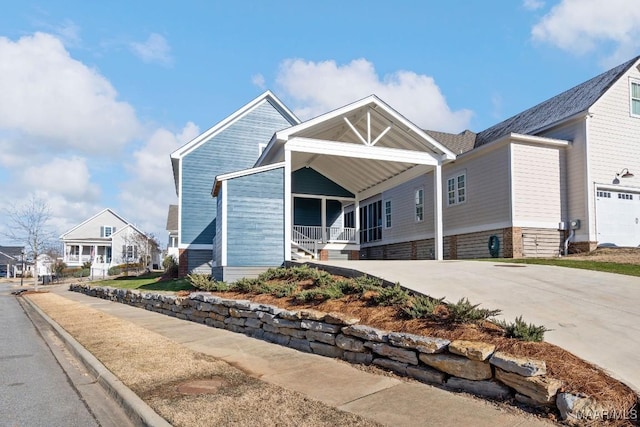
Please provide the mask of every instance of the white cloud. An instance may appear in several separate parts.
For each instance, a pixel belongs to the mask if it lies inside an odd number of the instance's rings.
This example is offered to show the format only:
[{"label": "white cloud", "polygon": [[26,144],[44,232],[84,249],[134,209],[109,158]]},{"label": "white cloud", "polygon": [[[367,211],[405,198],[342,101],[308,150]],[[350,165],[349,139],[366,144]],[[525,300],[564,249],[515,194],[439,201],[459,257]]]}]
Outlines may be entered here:
[{"label": "white cloud", "polygon": [[169,203],[175,200],[175,190],[170,160],[170,153],[200,134],[199,128],[190,121],[180,132],[176,134],[165,129],[157,129],[140,149],[133,153],[133,162],[126,167],[131,175],[131,179],[124,183],[119,196],[122,206],[121,210],[124,217],[138,225],[143,231],[156,233],[156,237],[160,237],[160,244],[164,243],[164,227]]},{"label": "white cloud", "polygon": [[[62,150],[69,149],[81,152],[110,152],[117,151],[137,134],[140,127],[133,108],[128,104],[117,100],[117,93],[108,80],[94,70],[72,58],[59,39],[49,34],[37,33],[31,36],[24,36],[15,42],[0,36],[0,113],[0,132],[5,135],[11,132],[13,139],[20,136],[38,140],[36,147],[40,150],[45,145],[52,149]],[[20,150],[27,151],[21,145]]]},{"label": "white cloud", "polygon": [[532,28],[532,36],[534,40],[549,43],[569,52],[580,55],[600,49],[607,50],[613,48],[605,53],[606,57],[603,62],[608,66],[619,63],[635,55],[640,45],[640,9],[635,1],[623,0],[608,0],[605,5],[601,0],[562,0]]},{"label": "white cloud", "polygon": [[467,110],[452,111],[447,104],[446,100],[432,77],[408,71],[398,71],[380,78],[377,74],[373,64],[365,59],[356,59],[345,65],[339,65],[333,60],[319,62],[307,61],[300,59],[288,59],[281,64],[277,78],[277,83],[285,94],[294,101],[296,114],[303,119],[307,119],[363,98],[374,93],[399,112],[419,126],[436,130],[458,132],[467,128],[473,112]]},{"label": "white cloud", "polygon": [[49,163],[33,165],[24,169],[22,182],[30,189],[45,191],[49,193],[56,193],[64,197],[69,201],[85,201],[96,202],[100,196],[100,190],[98,186],[91,181],[91,176],[87,163],[87,159],[77,156],[73,156],[69,159],[54,157]]},{"label": "white cloud", "polygon": [[251,77],[252,84],[253,84],[261,89],[265,89],[265,79],[263,75],[261,74],[256,74]]},{"label": "white cloud", "polygon": [[161,35],[156,33],[151,33],[145,42],[134,42],[130,43],[130,48],[134,54],[147,63],[158,63],[164,65],[170,65],[172,62],[171,49],[165,38]]},{"label": "white cloud", "polygon": [[534,11],[543,8],[545,4],[544,1],[538,0],[524,0],[523,2],[523,6],[525,9]]}]

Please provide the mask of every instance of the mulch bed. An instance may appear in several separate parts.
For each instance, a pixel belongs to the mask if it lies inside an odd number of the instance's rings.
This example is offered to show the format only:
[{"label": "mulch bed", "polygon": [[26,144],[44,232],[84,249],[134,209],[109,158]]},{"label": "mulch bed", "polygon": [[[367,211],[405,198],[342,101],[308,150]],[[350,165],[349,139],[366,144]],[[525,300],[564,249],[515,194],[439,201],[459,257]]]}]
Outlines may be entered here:
[{"label": "mulch bed", "polygon": [[432,321],[424,319],[407,319],[397,307],[373,306],[367,301],[351,295],[338,299],[333,299],[315,303],[300,303],[290,297],[278,298],[268,294],[260,294],[233,292],[211,292],[223,298],[246,299],[259,303],[270,304],[287,310],[313,309],[325,312],[338,312],[360,319],[361,324],[389,331],[403,332],[452,340],[459,339],[488,342],[496,345],[497,349],[518,356],[541,359],[546,362],[548,376],[562,380],[565,384],[562,391],[576,393],[583,393],[616,410],[629,412],[638,401],[638,397],[629,387],[607,375],[604,371],[561,348],[546,342],[526,342],[504,337],[500,328],[490,322],[485,322],[479,325],[471,324],[455,324]]}]

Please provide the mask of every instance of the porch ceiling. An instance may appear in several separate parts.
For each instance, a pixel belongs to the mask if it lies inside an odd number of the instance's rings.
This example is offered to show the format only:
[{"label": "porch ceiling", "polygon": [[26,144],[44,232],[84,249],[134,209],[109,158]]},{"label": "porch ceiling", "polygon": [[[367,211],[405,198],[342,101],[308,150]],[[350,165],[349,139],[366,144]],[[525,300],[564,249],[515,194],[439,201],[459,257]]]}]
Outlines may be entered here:
[{"label": "porch ceiling", "polygon": [[284,160],[284,151],[291,151],[291,167],[292,171],[305,167],[311,167],[350,191],[359,194],[380,186],[383,182],[397,180],[401,177],[413,177],[417,168],[423,173],[438,164],[453,160],[457,156],[374,95],[300,124],[276,133],[264,154],[258,162],[271,163]]},{"label": "porch ceiling", "polygon": [[414,168],[416,164],[364,159],[355,159],[350,157],[323,155],[310,153],[292,152],[292,171],[306,167],[310,167],[355,194],[360,193],[382,183],[390,178],[401,174]]}]

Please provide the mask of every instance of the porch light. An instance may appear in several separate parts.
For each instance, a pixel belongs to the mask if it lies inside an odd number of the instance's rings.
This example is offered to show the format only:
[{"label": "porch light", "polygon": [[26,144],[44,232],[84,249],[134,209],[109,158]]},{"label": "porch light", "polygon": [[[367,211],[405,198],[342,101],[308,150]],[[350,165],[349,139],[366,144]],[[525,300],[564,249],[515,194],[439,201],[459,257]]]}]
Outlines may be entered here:
[{"label": "porch light", "polygon": [[618,173],[616,173],[616,177],[613,181],[613,184],[619,184],[620,182],[619,178],[633,178],[634,174],[630,172],[628,168],[624,168],[623,170]]}]

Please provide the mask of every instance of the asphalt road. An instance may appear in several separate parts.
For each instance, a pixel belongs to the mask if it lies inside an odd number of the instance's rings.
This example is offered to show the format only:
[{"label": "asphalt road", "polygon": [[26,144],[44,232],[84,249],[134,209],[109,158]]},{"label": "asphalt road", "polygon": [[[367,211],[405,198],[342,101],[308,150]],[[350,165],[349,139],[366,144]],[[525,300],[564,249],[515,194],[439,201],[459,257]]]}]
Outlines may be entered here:
[{"label": "asphalt road", "polygon": [[32,314],[28,315],[18,299],[10,293],[14,288],[7,282],[0,281],[0,427],[36,427],[40,426],[55,427],[131,425],[120,408],[93,380],[82,366],[73,359],[50,330],[46,329],[46,322]]}]

